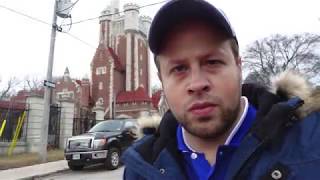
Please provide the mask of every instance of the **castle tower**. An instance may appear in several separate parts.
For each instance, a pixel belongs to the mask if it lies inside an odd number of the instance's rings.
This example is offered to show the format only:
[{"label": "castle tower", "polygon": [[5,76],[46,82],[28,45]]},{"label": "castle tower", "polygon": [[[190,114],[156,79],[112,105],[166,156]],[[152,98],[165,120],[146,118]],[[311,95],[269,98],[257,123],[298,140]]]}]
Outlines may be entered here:
[{"label": "castle tower", "polygon": [[132,3],[128,3],[124,5],[123,10],[124,8],[125,19],[125,23],[124,30],[127,31],[133,30],[138,31],[139,29],[139,5]]},{"label": "castle tower", "polygon": [[66,82],[70,80],[71,80],[70,75],[70,73],[68,67],[66,67],[63,77],[64,81]]},{"label": "castle tower", "polygon": [[99,44],[105,44],[103,45],[107,47],[109,46],[110,38],[110,31],[111,21],[112,17],[108,15],[112,12],[110,7],[108,7],[101,12],[101,16],[99,18],[100,23],[100,27]]},{"label": "castle tower", "polygon": [[126,34],[126,64],[126,91],[131,91],[137,89],[137,70],[138,72],[137,62],[135,58],[135,54],[137,50],[137,46],[136,43],[135,34],[139,29],[139,9],[138,11],[139,6],[136,4],[129,3],[124,5],[125,19],[124,26],[124,30]]},{"label": "castle tower", "polygon": [[139,21],[139,28],[143,33],[144,34],[147,36],[149,35],[149,30],[151,25],[152,19],[148,16],[140,16]]},{"label": "castle tower", "polygon": [[120,5],[118,4],[120,4],[119,0],[111,0],[110,4],[111,12],[111,13],[116,14],[114,13],[119,13],[119,9]]},{"label": "castle tower", "polygon": [[[117,99],[121,93],[122,94],[121,103],[125,106],[121,106],[123,112],[129,110],[124,107],[128,105],[128,108],[140,109],[137,107],[133,107],[137,101],[149,102],[148,95],[150,96],[151,91],[150,87],[148,46],[147,39],[148,30],[151,22],[151,18],[144,16],[139,17],[139,5],[130,3],[124,5],[123,10],[124,13],[119,14],[119,0],[111,0],[109,5],[103,10],[99,19],[100,21],[100,31],[99,46],[97,49],[91,64],[92,85],[91,86],[92,99],[95,104],[105,108],[105,118],[111,118],[111,115],[114,111],[114,102],[118,103]],[[139,94],[134,96],[130,106],[126,100],[127,93]]]},{"label": "castle tower", "polygon": [[110,47],[111,45],[112,40],[111,38],[113,34],[112,33],[112,20],[116,19],[115,18],[115,17],[119,17],[119,8],[119,0],[111,0],[110,4],[101,12],[101,16],[99,17],[100,25],[100,33],[99,44],[103,44],[107,47]]}]

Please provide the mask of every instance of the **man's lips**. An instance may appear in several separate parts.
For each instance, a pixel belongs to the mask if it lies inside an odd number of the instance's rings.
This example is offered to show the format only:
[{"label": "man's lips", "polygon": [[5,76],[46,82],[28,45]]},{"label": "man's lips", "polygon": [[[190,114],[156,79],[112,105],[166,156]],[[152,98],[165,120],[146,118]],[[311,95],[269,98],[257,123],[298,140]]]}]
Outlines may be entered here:
[{"label": "man's lips", "polygon": [[201,103],[196,103],[192,104],[188,110],[190,112],[195,115],[198,115],[203,116],[207,115],[213,111],[217,105],[212,103],[206,102],[199,102]]}]

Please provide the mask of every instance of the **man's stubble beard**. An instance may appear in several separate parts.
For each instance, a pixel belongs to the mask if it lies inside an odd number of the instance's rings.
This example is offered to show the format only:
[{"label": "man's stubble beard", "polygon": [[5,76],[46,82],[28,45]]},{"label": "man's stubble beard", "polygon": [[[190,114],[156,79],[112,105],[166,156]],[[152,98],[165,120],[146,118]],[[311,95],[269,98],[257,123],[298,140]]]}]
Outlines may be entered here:
[{"label": "man's stubble beard", "polygon": [[[235,101],[237,102],[236,106],[232,109],[233,108],[223,107],[221,103],[219,107],[220,111],[218,112],[217,112],[215,116],[208,116],[199,118],[196,120],[188,118],[187,113],[188,112],[184,112],[183,119],[178,119],[179,123],[184,127],[184,129],[192,135],[203,139],[214,139],[218,138],[222,136],[228,131],[230,130],[234,123],[237,119],[240,109],[240,98],[239,96],[239,101]],[[196,123],[200,123],[198,122],[205,123],[209,121],[221,121],[219,122],[215,122],[215,126],[212,130],[212,127],[205,129],[197,127],[192,124]]]}]

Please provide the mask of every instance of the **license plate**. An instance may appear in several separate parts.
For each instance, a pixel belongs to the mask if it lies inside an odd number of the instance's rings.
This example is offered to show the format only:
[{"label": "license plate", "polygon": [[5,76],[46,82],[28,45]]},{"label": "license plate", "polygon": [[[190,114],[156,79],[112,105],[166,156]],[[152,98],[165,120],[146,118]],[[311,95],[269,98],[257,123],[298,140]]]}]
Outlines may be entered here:
[{"label": "license plate", "polygon": [[80,154],[73,154],[72,159],[75,160],[79,160],[80,158]]}]

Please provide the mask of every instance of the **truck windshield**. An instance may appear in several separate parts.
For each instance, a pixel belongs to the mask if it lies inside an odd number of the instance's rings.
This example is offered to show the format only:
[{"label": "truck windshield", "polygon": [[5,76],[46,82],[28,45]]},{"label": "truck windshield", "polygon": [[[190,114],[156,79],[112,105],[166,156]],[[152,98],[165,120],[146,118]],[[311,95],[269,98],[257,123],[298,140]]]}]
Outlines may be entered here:
[{"label": "truck windshield", "polygon": [[123,124],[123,121],[115,120],[109,120],[107,121],[101,122],[96,125],[89,130],[89,132],[103,132],[116,131],[120,131]]}]

